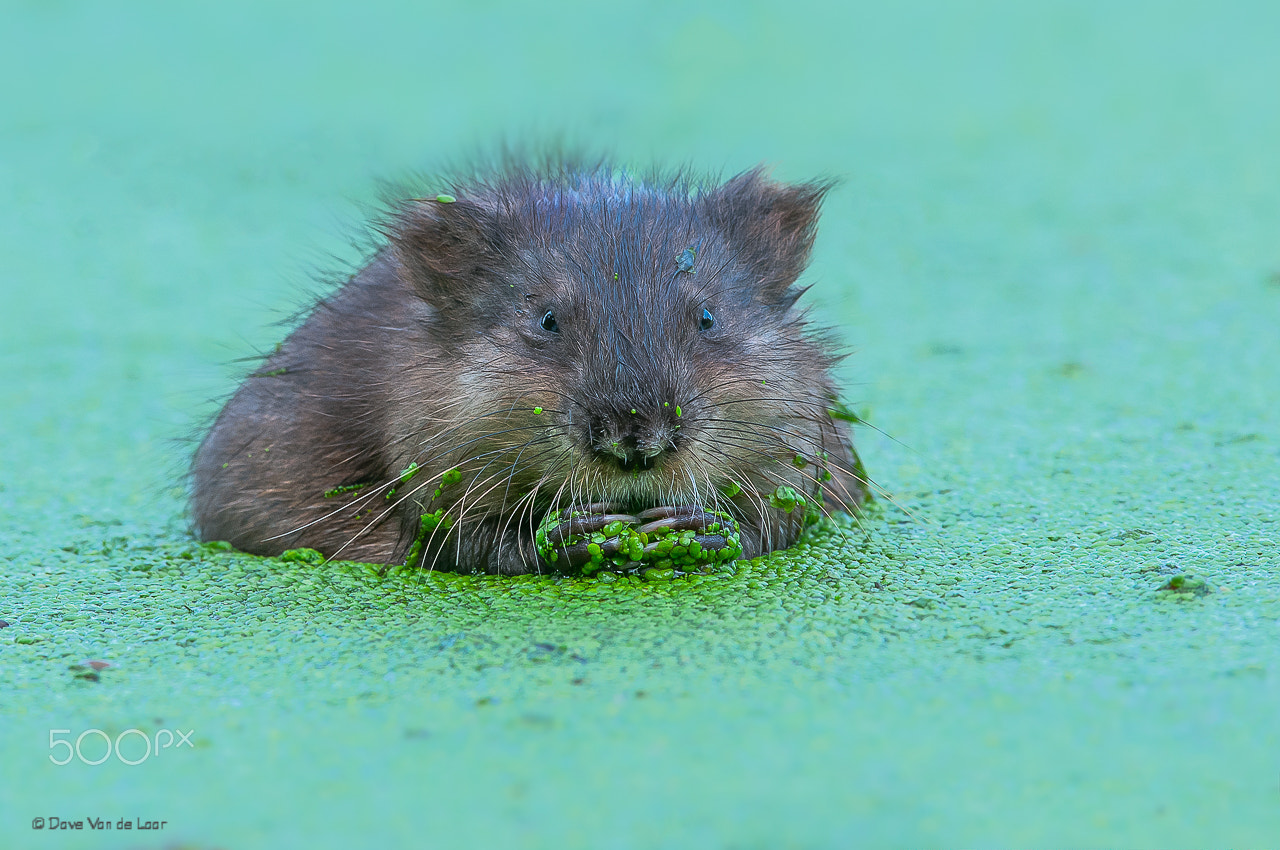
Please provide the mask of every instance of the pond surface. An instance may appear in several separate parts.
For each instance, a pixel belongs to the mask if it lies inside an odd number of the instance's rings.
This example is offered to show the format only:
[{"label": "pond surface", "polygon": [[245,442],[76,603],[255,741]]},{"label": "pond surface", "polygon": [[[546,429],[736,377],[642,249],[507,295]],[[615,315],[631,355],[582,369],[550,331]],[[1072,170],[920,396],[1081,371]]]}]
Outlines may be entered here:
[{"label": "pond surface", "polygon": [[[1276,4],[969,4],[765,4],[611,10],[598,4],[475,4],[460,12],[373,3],[350,9],[224,3],[199,12],[167,5],[15,4],[0,31],[0,287],[0,822],[4,847],[440,847],[1263,846],[1280,834],[1280,379],[1280,60]],[[888,494],[857,526],[824,529],[798,548],[717,576],[660,582],[421,575],[255,558],[197,544],[187,528],[184,467],[209,417],[296,311],[357,258],[380,178],[400,178],[499,139],[548,138],[560,131],[642,165],[655,158],[733,172],[767,160],[783,180],[837,174],[809,275],[815,315],[854,350],[841,369],[850,402],[878,427],[858,434],[865,465]],[[53,823],[81,820],[83,831],[47,835]]]}]

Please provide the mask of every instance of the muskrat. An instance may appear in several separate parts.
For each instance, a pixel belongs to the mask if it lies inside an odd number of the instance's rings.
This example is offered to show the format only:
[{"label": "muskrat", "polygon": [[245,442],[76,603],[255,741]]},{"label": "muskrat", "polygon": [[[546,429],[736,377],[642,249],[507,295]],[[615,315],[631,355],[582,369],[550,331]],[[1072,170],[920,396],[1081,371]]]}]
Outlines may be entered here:
[{"label": "muskrat", "polygon": [[830,373],[838,359],[828,334],[808,324],[795,282],[808,263],[828,179],[784,185],[756,167],[722,183],[681,172],[640,177],[608,162],[552,157],[535,163],[516,159],[451,178],[440,194],[394,202],[376,229],[384,237],[367,263],[333,294],[320,300],[302,324],[248,376],[217,418],[192,461],[193,509],[198,536],[266,556],[303,546],[343,559],[503,574],[551,570],[534,545],[534,530],[550,513],[594,530],[593,514],[701,530],[711,510],[729,513],[740,523],[742,555],[750,557],[794,544],[814,508],[853,510],[869,492]]}]

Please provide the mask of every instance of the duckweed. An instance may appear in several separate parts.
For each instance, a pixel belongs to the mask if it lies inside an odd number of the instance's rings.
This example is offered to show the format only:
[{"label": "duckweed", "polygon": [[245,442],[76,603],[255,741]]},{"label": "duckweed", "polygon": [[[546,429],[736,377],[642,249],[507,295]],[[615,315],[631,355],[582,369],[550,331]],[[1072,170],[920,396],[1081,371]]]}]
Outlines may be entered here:
[{"label": "duckweed", "polygon": [[[742,553],[739,525],[732,516],[723,512],[707,511],[720,521],[709,523],[703,530],[667,528],[646,532],[636,530],[642,523],[617,520],[590,534],[572,535],[558,546],[548,537],[564,520],[559,512],[551,511],[534,534],[538,554],[549,564],[558,565],[561,549],[585,544],[591,560],[580,568],[584,574],[594,574],[602,570],[638,570],[648,578],[650,571],[674,570],[684,573],[699,571],[708,567],[736,560]],[[701,535],[722,535],[727,542],[723,548],[705,549],[697,538]],[[617,554],[607,554],[603,544],[617,538]],[[572,517],[587,516],[587,512],[573,512]]]},{"label": "duckweed", "polygon": [[325,563],[327,559],[323,553],[311,548],[299,548],[287,550],[280,555],[280,561],[296,562],[317,565],[321,565]]},{"label": "duckweed", "polygon": [[770,505],[789,514],[797,507],[807,507],[808,499],[789,486],[780,485],[768,497]]},{"label": "duckweed", "polygon": [[345,493],[352,492],[357,492],[365,487],[369,486],[368,482],[359,483],[339,486],[324,492],[323,498],[333,498]]},{"label": "duckweed", "polygon": [[408,566],[417,565],[421,559],[427,542],[434,531],[438,528],[450,529],[455,520],[442,508],[421,516],[418,531],[404,563]]}]

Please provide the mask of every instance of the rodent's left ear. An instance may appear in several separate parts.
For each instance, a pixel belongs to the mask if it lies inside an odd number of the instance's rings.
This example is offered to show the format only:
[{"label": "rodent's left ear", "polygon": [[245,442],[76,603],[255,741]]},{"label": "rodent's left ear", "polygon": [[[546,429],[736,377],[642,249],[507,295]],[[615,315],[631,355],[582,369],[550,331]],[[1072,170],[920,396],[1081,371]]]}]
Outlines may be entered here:
[{"label": "rodent's left ear", "polygon": [[473,201],[441,195],[435,198],[410,200],[396,210],[386,231],[393,254],[412,283],[428,302],[441,309],[463,309],[477,301],[487,289],[487,284],[507,261],[507,241],[494,211]]},{"label": "rodent's left ear", "polygon": [[724,234],[736,251],[740,261],[758,275],[762,295],[775,302],[791,301],[790,287],[807,266],[815,237],[822,201],[836,181],[827,179],[795,184],[785,184],[770,180],[763,166],[738,175],[704,197],[705,211],[716,228]]}]

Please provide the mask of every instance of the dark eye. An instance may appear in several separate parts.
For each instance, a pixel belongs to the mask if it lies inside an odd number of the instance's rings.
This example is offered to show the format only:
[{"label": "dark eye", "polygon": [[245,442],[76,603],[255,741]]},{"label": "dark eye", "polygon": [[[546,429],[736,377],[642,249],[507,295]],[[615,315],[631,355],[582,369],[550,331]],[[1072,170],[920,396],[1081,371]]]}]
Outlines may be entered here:
[{"label": "dark eye", "polygon": [[540,321],[541,328],[548,332],[555,333],[559,332],[558,324],[553,312],[549,310],[543,316]]},{"label": "dark eye", "polygon": [[704,331],[709,330],[714,326],[715,322],[713,315],[706,309],[704,309],[700,323],[700,328]]}]

